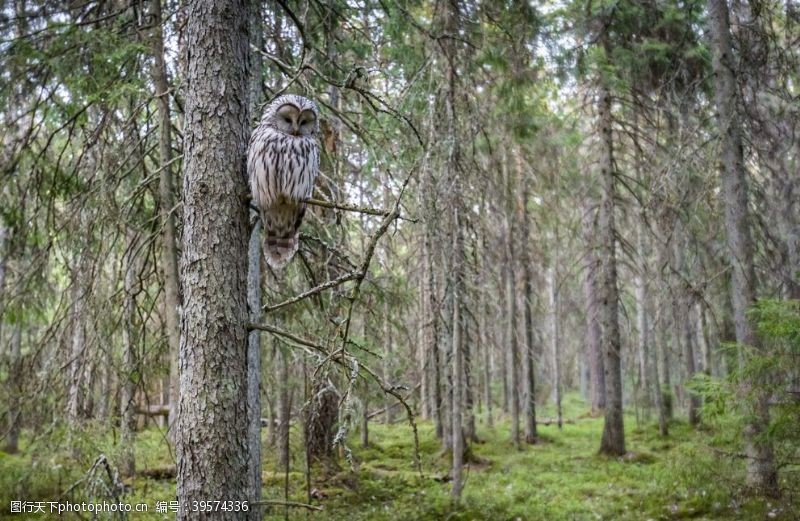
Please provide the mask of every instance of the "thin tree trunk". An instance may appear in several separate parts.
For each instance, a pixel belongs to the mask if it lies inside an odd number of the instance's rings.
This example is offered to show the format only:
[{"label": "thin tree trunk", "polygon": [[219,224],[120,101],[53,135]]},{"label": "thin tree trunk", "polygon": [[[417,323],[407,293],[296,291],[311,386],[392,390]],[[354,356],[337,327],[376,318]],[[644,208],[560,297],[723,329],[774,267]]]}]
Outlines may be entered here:
[{"label": "thin tree trunk", "polygon": [[[186,81],[184,139],[183,250],[181,277],[184,300],[180,352],[180,407],[177,437],[177,497],[182,506],[217,498],[227,501],[250,501],[248,472],[249,458],[247,408],[247,253],[248,231],[244,158],[248,135],[248,74],[249,30],[247,1],[199,0],[187,4],[185,41]],[[242,513],[220,512],[198,514],[185,507],[178,512],[178,519],[243,519]]]},{"label": "thin tree trunk", "polygon": [[[636,239],[639,258],[639,264],[635,283],[636,289],[638,343],[637,350],[639,366],[639,386],[643,391],[645,405],[648,411],[652,405],[653,399],[651,372],[648,367],[650,359],[649,353],[651,340],[649,314],[649,290],[647,282],[647,259],[649,252],[643,226],[643,216],[637,221],[636,232]],[[647,416],[649,420],[649,412]]]},{"label": "thin tree trunk", "polygon": [[[67,415],[69,424],[72,429],[77,428],[81,420],[82,391],[81,387],[86,347],[85,325],[86,303],[86,298],[84,282],[85,261],[81,258],[73,269],[72,278],[72,308],[70,314],[70,322],[72,327],[71,340],[69,382],[67,408]],[[87,254],[83,252],[81,257]]]},{"label": "thin tree trunk", "polygon": [[521,229],[520,233],[524,250],[522,261],[523,293],[523,319],[525,334],[525,342],[523,348],[523,400],[524,432],[525,444],[535,444],[538,436],[536,422],[535,391],[536,391],[535,380],[534,351],[535,335],[533,321],[533,303],[532,248],[530,244],[530,213],[528,209],[528,203],[529,193],[527,180],[524,175],[520,154],[518,152],[515,156],[518,171],[519,181],[523,188],[521,191],[519,205],[521,213]]},{"label": "thin tree trunk", "polygon": [[429,314],[426,309],[426,303],[428,298],[426,292],[426,280],[427,276],[426,271],[426,258],[422,259],[421,275],[419,281],[419,300],[418,307],[419,311],[418,340],[417,359],[420,384],[419,400],[420,410],[420,415],[422,419],[430,419],[432,407],[431,405],[430,374],[428,362],[429,358],[426,331],[429,318]]},{"label": "thin tree trunk", "polygon": [[597,283],[599,266],[599,259],[597,258],[595,241],[596,231],[595,219],[592,211],[587,207],[583,211],[582,231],[587,250],[586,255],[586,268],[584,282],[586,333],[586,347],[590,375],[591,401],[592,414],[597,414],[604,410],[606,393],[603,354],[601,343],[600,314]]},{"label": "thin tree trunk", "polygon": [[711,346],[708,337],[707,327],[705,315],[705,310],[702,304],[698,300],[694,304],[694,313],[697,337],[697,343],[700,348],[702,361],[702,370],[707,376],[712,376],[712,355]]},{"label": "thin tree trunk", "polygon": [[671,378],[670,365],[671,361],[669,332],[670,328],[670,317],[671,301],[669,295],[669,286],[665,272],[668,268],[669,259],[668,246],[662,240],[658,240],[658,249],[657,260],[661,276],[660,283],[660,300],[658,309],[657,332],[657,342],[661,359],[660,364],[662,376],[658,390],[661,395],[661,402],[666,420],[671,420],[673,416],[673,398],[671,386]]},{"label": "thin tree trunk", "polygon": [[[260,389],[261,377],[261,335],[259,330],[253,330],[249,332],[247,352],[247,396],[248,436],[247,440],[249,452],[248,467],[249,490],[248,494],[252,501],[260,501],[262,488],[261,475],[261,397]],[[254,323],[260,323],[262,315],[261,310],[262,301],[261,280],[261,243],[260,224],[257,220],[252,229],[248,247],[247,297],[249,312],[249,320]],[[251,510],[251,519],[262,519],[261,507],[254,505]]]},{"label": "thin tree trunk", "polygon": [[[248,412],[249,486],[248,496],[255,502],[260,501],[262,492],[261,431],[262,402],[261,398],[262,358],[261,333],[257,329],[249,332],[247,351],[247,408]],[[251,48],[249,54],[251,73],[249,77],[248,93],[249,103],[248,111],[252,120],[257,115],[259,106],[263,100],[264,94],[262,77],[263,67],[263,58],[260,51],[263,46],[264,34],[262,6],[262,0],[248,0],[247,5],[250,11],[247,15],[249,19]],[[247,299],[250,321],[254,323],[262,323],[262,311],[261,225],[256,212],[251,211],[253,224],[248,245]],[[250,520],[263,520],[263,507],[254,504],[249,511]]]},{"label": "thin tree trunk", "polygon": [[123,358],[122,363],[123,377],[120,395],[121,434],[122,458],[120,466],[120,471],[123,476],[131,476],[135,475],[134,439],[136,402],[135,397],[137,374],[136,349],[134,337],[135,302],[134,288],[136,271],[135,262],[136,241],[133,233],[128,231],[128,239],[127,252],[125,258],[124,295],[122,325]]},{"label": "thin tree trunk", "polygon": [[453,460],[451,496],[456,503],[460,500],[463,483],[462,475],[464,454],[464,437],[462,423],[462,409],[464,390],[464,365],[462,340],[461,313],[461,258],[462,253],[461,244],[461,235],[458,209],[454,213],[454,220],[455,232],[453,246],[453,257],[454,261],[453,272],[453,285],[452,298],[453,304],[452,327],[453,332],[452,339],[453,366],[452,371],[453,390],[452,395],[452,452]]},{"label": "thin tree trunk", "polygon": [[159,125],[159,210],[162,227],[161,267],[164,275],[164,289],[166,324],[170,368],[169,379],[169,396],[170,412],[168,421],[170,426],[170,439],[174,442],[179,386],[179,368],[178,361],[180,345],[180,319],[178,314],[180,305],[180,285],[178,267],[177,238],[174,195],[175,191],[171,163],[172,159],[171,142],[171,122],[169,98],[169,85],[164,57],[161,0],[154,0],[151,4],[153,21],[152,52],[154,60],[151,75],[155,86]]},{"label": "thin tree trunk", "polygon": [[[485,396],[487,426],[491,428],[494,424],[491,386],[492,384],[492,370],[490,347],[488,339],[487,326],[487,320],[488,310],[486,300],[486,291],[479,291],[479,315],[478,319],[479,335],[479,343],[481,351],[483,363],[483,389]],[[480,241],[481,247],[480,258],[483,259],[486,250],[482,236]],[[485,265],[481,259],[481,275],[484,285],[486,281],[483,275],[485,272]]]},{"label": "thin tree trunk", "polygon": [[519,425],[520,409],[518,373],[519,357],[516,329],[516,304],[515,285],[513,265],[513,247],[508,247],[507,252],[509,256],[506,271],[506,297],[508,350],[510,379],[509,385],[510,391],[511,425],[511,439],[518,450],[521,445],[521,441]]},{"label": "thin tree trunk", "polygon": [[[715,99],[721,143],[721,165],[725,210],[725,221],[732,273],[731,295],[737,344],[763,350],[763,346],[759,343],[754,326],[747,314],[748,308],[756,302],[756,284],[748,206],[748,189],[743,157],[742,129],[737,107],[736,66],[731,42],[728,7],[725,0],[708,0],[715,89]],[[755,381],[755,398],[752,409],[746,412],[747,424],[744,431],[745,445],[747,456],[747,483],[764,494],[779,495],[778,480],[771,441],[763,435],[769,424],[768,394],[758,387],[764,382]]]},{"label": "thin tree trunk", "polygon": [[369,414],[368,410],[369,402],[369,390],[368,385],[364,385],[364,389],[363,391],[364,395],[362,411],[360,435],[361,446],[365,448],[369,447]]},{"label": "thin tree trunk", "polygon": [[560,343],[559,318],[558,307],[559,306],[557,273],[556,266],[558,262],[557,249],[555,245],[556,250],[554,264],[548,271],[548,286],[549,292],[551,343],[551,352],[553,357],[554,379],[554,394],[557,417],[557,424],[559,429],[563,428],[561,385],[561,366]]}]

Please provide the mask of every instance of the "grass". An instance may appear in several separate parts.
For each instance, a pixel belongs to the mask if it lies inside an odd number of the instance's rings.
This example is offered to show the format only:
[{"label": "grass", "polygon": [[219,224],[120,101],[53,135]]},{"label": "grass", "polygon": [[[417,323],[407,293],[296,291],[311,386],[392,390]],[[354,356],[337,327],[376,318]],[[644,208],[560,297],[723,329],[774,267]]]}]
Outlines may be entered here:
[{"label": "grass", "polygon": [[[352,434],[353,465],[341,460],[341,469],[315,469],[312,485],[323,498],[311,501],[324,507],[322,513],[290,508],[289,519],[362,520],[588,520],[603,519],[636,520],[707,519],[711,520],[770,519],[798,519],[800,510],[789,498],[777,503],[747,495],[739,485],[743,482],[743,461],[721,457],[712,449],[737,451],[735,438],[725,431],[694,430],[680,421],[673,422],[669,439],[662,439],[652,423],[636,427],[635,418],[626,416],[627,456],[611,459],[597,454],[603,418],[580,417],[585,407],[576,397],[568,397],[565,416],[575,422],[565,424],[560,432],[555,425],[540,427],[541,443],[516,450],[509,439],[509,425],[504,420],[491,430],[481,423],[477,426],[481,442],[471,446],[478,460],[465,469],[466,482],[461,503],[452,505],[448,484],[449,456],[441,451],[431,423],[421,422],[419,428],[423,477],[414,469],[412,429],[404,424],[370,426],[370,447],[359,447],[356,434]],[[72,464],[58,451],[43,459],[33,457],[42,447],[27,446],[20,455],[0,454],[0,518],[21,519],[8,513],[10,499],[55,500],[68,484],[80,478],[87,468]],[[172,519],[175,514],[155,514],[155,502],[174,499],[175,479],[136,478],[130,482],[131,492],[124,501],[149,503],[150,513],[129,515],[131,520]],[[137,468],[159,468],[173,463],[160,431],[151,429],[138,434],[136,448]],[[299,435],[294,428],[292,437],[293,453],[289,500],[307,502]],[[273,450],[265,446],[263,496],[270,499],[282,499],[284,476],[277,467]],[[107,453],[112,461],[118,453],[113,437],[100,437],[100,441],[89,439],[83,450]],[[284,519],[283,507],[272,507],[265,519]],[[543,410],[541,417],[551,417],[551,411]]]}]

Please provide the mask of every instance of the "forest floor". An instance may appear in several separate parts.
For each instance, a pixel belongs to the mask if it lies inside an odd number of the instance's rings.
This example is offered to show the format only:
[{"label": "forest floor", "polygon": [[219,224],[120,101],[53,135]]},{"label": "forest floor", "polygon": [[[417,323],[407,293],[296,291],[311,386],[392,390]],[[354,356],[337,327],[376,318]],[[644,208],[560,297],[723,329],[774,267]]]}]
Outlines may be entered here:
[{"label": "forest floor", "polygon": [[[800,505],[789,494],[778,502],[749,496],[740,486],[743,481],[743,461],[720,454],[738,451],[738,442],[723,425],[694,430],[681,421],[673,421],[669,438],[661,438],[653,422],[637,426],[635,416],[626,416],[628,455],[616,459],[597,455],[603,420],[578,414],[586,407],[572,396],[567,404],[563,430],[554,425],[539,426],[541,442],[518,451],[509,440],[509,423],[501,422],[492,429],[478,422],[479,443],[471,444],[476,462],[466,466],[464,496],[458,508],[451,506],[448,476],[450,456],[442,452],[431,423],[419,423],[420,452],[423,476],[415,469],[413,434],[407,423],[370,424],[370,445],[361,448],[356,432],[351,434],[352,466],[342,459],[336,468],[314,469],[311,485],[319,499],[311,500],[324,511],[290,508],[289,519],[360,520],[590,520],[594,519],[647,520],[692,519],[725,520],[800,519]],[[68,456],[44,455],[41,447],[32,446],[21,455],[0,455],[0,519],[48,519],[56,516],[31,516],[27,514],[8,514],[11,499],[54,501],[83,472]],[[174,514],[155,513],[156,502],[175,499],[175,478],[136,477],[124,501],[133,504],[141,502],[149,504],[148,514],[131,513],[129,520],[174,519]],[[174,463],[160,431],[151,428],[138,435],[136,451],[138,471],[165,469]],[[307,502],[300,433],[292,431],[293,458],[289,481],[289,501]],[[284,497],[284,473],[278,470],[273,451],[265,446],[264,473],[264,498],[279,500]],[[88,438],[84,451],[105,452],[112,461],[115,453],[112,439],[101,442]],[[284,507],[272,507],[265,519],[284,519]],[[798,475],[796,471],[783,473],[783,485]],[[540,418],[551,418],[551,410],[540,410]],[[86,479],[72,493],[90,485]]]}]

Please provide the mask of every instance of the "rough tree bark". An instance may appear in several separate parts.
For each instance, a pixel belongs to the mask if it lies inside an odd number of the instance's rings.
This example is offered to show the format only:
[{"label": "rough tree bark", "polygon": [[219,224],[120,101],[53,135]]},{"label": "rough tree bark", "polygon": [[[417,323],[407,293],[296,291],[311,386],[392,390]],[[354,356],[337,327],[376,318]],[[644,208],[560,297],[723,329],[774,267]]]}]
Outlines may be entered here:
[{"label": "rough tree bark", "polygon": [[247,519],[247,514],[228,512],[192,512],[192,501],[249,501],[248,491],[247,400],[247,248],[248,236],[246,171],[244,162],[249,128],[247,87],[249,43],[248,2],[241,0],[199,0],[186,4],[185,62],[186,80],[184,141],[184,175],[183,256],[181,262],[181,280],[185,304],[181,332],[180,355],[180,393],[177,441],[177,496],[182,506],[177,519]]},{"label": "rough tree bark", "polygon": [[[747,316],[747,309],[756,302],[756,284],[748,202],[748,189],[743,157],[742,128],[737,106],[736,70],[731,41],[728,6],[725,0],[707,0],[710,23],[716,107],[721,144],[721,155],[720,159],[725,209],[725,223],[732,271],[731,296],[737,344],[761,350],[763,346],[759,343],[754,326]],[[763,493],[770,495],[779,495],[777,474],[771,441],[763,435],[769,423],[768,395],[757,389],[752,411],[747,411],[748,422],[744,430],[748,484]]]},{"label": "rough tree bark", "polygon": [[[605,420],[600,449],[601,453],[612,455],[625,454],[625,441],[623,419],[621,360],[621,346],[618,313],[618,298],[616,256],[616,234],[614,214],[615,204],[615,187],[614,156],[612,126],[612,105],[610,93],[601,77],[598,98],[599,115],[598,120],[601,141],[600,180],[602,184],[602,197],[599,214],[599,233],[600,245],[599,252],[601,272],[601,304],[602,344],[604,359],[606,394]],[[607,37],[603,37],[605,54],[610,57],[610,47]]]}]

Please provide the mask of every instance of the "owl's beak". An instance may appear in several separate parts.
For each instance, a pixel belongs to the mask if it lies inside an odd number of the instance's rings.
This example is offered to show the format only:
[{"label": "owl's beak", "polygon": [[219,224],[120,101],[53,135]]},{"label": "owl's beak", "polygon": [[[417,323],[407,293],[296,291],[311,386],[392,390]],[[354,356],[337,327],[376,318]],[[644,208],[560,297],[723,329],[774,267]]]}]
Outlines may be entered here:
[{"label": "owl's beak", "polygon": [[292,125],[292,130],[291,134],[294,136],[298,136],[299,134],[299,126],[295,121]]}]

